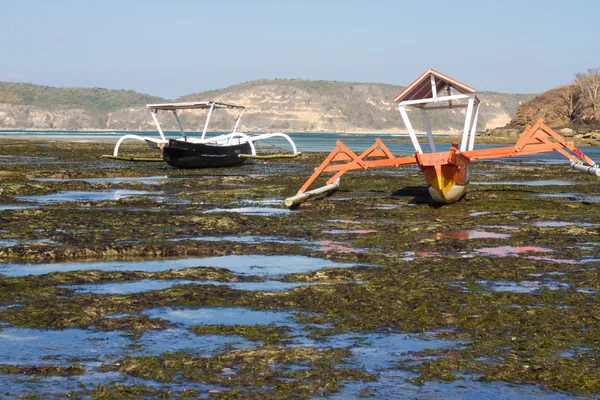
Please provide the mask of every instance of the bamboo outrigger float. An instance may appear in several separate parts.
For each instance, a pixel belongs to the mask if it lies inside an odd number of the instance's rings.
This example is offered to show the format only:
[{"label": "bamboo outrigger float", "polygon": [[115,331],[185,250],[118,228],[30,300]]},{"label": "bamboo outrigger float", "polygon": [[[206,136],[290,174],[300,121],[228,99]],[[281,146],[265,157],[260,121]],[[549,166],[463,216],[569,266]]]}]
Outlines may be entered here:
[{"label": "bamboo outrigger float", "polygon": [[[102,156],[107,158],[130,161],[165,161],[172,166],[182,168],[226,167],[242,164],[248,159],[267,159],[296,157],[300,155],[292,139],[284,133],[268,133],[253,135],[237,131],[240,121],[245,110],[244,106],[211,101],[209,102],[196,102],[151,104],[147,105],[160,136],[160,138],[130,134],[122,136],[118,141],[111,156]],[[234,127],[231,133],[206,138],[206,133],[214,109],[239,110]],[[200,109],[208,111],[201,137],[197,138],[187,136],[179,119],[178,110]],[[160,157],[154,159],[119,156],[119,149],[124,140],[137,140],[146,142],[150,148],[160,149]],[[283,138],[290,144],[292,152],[287,154],[257,155],[255,143],[259,141],[276,137]],[[157,117],[158,111],[171,111],[176,120],[181,132],[182,137],[175,139],[169,139],[165,136]]]},{"label": "bamboo outrigger float", "polygon": [[[449,204],[460,200],[465,194],[469,182],[474,161],[482,159],[520,156],[545,152],[556,151],[568,158],[574,169],[600,176],[600,170],[595,162],[550,128],[540,119],[532,126],[527,126],[514,146],[474,150],[477,120],[480,104],[474,89],[434,70],[429,69],[397,96],[394,100],[398,104],[398,108],[415,150],[414,155],[399,157],[394,156],[378,137],[374,144],[358,156],[340,141],[337,141],[335,149],[330,153],[300,189],[296,195],[285,200],[285,205],[289,207],[297,206],[312,196],[303,196],[312,192],[325,193],[338,189],[340,177],[350,170],[417,164],[424,175],[428,190],[434,201],[441,204]],[[461,143],[453,143],[448,151],[438,152],[429,123],[426,111],[444,109],[459,109],[466,108],[464,128]],[[406,111],[407,106],[419,108],[431,151],[423,152]],[[323,172],[334,172],[323,188],[306,191]]]}]

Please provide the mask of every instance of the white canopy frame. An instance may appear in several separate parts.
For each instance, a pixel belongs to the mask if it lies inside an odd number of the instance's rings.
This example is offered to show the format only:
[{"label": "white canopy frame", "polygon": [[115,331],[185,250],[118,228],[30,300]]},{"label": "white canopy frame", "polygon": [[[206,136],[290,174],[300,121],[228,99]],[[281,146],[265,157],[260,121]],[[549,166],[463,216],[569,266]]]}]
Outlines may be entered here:
[{"label": "white canopy frame", "polygon": [[[424,126],[432,153],[437,152],[433,134],[429,122],[426,111],[431,110],[466,108],[464,128],[459,149],[462,151],[473,150],[476,133],[476,129],[480,103],[474,89],[467,86],[434,70],[429,69],[395,98],[398,103],[398,108],[416,153],[424,154],[406,110],[407,106],[419,108]],[[438,90],[438,84],[442,84],[441,90],[446,89],[445,95],[439,95]],[[457,104],[452,101],[466,101],[466,104]]]},{"label": "white canopy frame", "polygon": [[[278,137],[285,139],[290,145],[294,156],[299,154],[294,142],[287,134],[280,132],[251,135],[241,132],[237,132],[245,107],[237,105],[230,104],[211,101],[212,102],[196,102],[151,104],[147,105],[159,134],[161,139],[156,138],[131,134],[126,134],[118,140],[113,152],[113,157],[118,157],[119,148],[125,140],[137,140],[146,142],[149,147],[161,149],[165,147],[169,142],[164,133],[158,120],[157,115],[158,111],[171,111],[176,120],[183,138],[175,139],[193,143],[210,144],[221,146],[230,146],[236,144],[249,143],[251,150],[251,155],[256,157],[256,149],[255,142],[262,140]],[[213,111],[218,108],[221,109],[239,109],[240,111],[236,119],[232,132],[212,137],[206,138],[206,134]],[[201,137],[199,138],[188,137],[184,130],[177,111],[184,109],[208,109],[206,120],[203,129]]]}]

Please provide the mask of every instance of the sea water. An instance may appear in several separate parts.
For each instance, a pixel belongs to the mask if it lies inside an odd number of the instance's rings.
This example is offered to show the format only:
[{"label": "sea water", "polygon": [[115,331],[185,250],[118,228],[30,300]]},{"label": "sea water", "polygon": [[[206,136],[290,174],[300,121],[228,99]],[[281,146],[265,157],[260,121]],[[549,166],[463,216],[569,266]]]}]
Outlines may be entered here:
[{"label": "sea water", "polygon": [[[372,145],[377,137],[382,138],[385,144],[395,156],[411,155],[415,152],[407,133],[399,130],[398,133],[322,133],[292,132],[287,134],[292,138],[299,152],[328,152],[334,149],[336,145],[336,141],[340,140],[352,150],[358,152],[364,151]],[[60,140],[80,142],[88,142],[99,141],[116,143],[120,137],[126,134],[133,134],[158,138],[159,134],[155,131],[142,132],[134,131],[97,131],[45,130],[0,130],[0,139],[37,140]],[[509,162],[514,161],[569,163],[565,157],[556,152],[550,152],[512,158],[504,158],[501,160]],[[288,141],[282,138],[273,138],[256,142],[259,150],[268,151],[268,147],[281,150],[291,150]],[[600,147],[581,146],[580,150],[593,159],[600,159]],[[424,152],[429,152],[430,149],[424,134],[419,134],[421,146]],[[475,144],[475,150],[509,146],[505,145]],[[448,151],[450,143],[438,143],[436,146],[438,151]],[[180,132],[174,132],[164,131],[167,137],[176,138],[181,136]],[[188,137],[200,137],[203,132],[185,132]],[[223,134],[222,132],[207,132],[207,137],[215,136]],[[448,134],[436,134],[436,136],[448,136]],[[398,139],[407,139],[402,142]]]}]

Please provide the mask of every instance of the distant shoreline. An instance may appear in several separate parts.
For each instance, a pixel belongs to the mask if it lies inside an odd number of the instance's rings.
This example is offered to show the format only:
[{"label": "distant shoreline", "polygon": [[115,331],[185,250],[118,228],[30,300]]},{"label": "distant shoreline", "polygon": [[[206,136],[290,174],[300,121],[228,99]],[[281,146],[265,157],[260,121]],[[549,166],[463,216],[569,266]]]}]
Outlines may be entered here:
[{"label": "distant shoreline", "polygon": [[[0,134],[21,133],[42,133],[42,132],[71,134],[92,133],[106,134],[108,133],[150,135],[154,134],[158,135],[158,131],[119,130],[111,129],[91,129],[73,130],[51,129],[0,129]],[[381,131],[372,131],[368,132],[364,131],[304,131],[274,130],[271,132],[282,132],[288,134],[355,134],[378,135],[408,135],[408,132],[387,130]],[[439,131],[432,134],[435,136],[444,136],[459,135],[454,131]],[[165,134],[181,135],[180,131],[170,131],[164,130]],[[223,134],[230,133],[230,131],[210,131],[209,134]],[[241,131],[244,133],[268,133],[272,131]],[[200,131],[186,131],[186,134],[197,135],[203,133]],[[426,135],[426,132],[417,131],[416,134],[420,136]]]}]

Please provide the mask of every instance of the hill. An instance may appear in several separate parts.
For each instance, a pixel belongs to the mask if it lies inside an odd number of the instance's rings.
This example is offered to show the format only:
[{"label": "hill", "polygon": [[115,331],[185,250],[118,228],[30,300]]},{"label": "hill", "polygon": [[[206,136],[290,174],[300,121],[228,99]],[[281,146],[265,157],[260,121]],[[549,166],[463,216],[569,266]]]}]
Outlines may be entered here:
[{"label": "hill", "polygon": [[10,83],[0,82],[0,129],[102,129],[106,123],[108,114],[117,110],[138,106],[142,106],[148,103],[165,101],[160,97],[143,94],[130,90],[111,90],[99,88],[60,88],[20,83]]},{"label": "hill", "polygon": [[[195,93],[183,96],[173,101],[198,101],[215,100],[247,105],[241,130],[246,131],[370,132],[400,132],[405,130],[398,111],[393,103],[393,98],[402,90],[401,86],[379,83],[362,83],[289,79],[251,81],[217,90]],[[151,130],[155,129],[145,104],[169,100],[128,90],[111,90],[96,88],[57,88],[19,83],[0,83],[0,129],[84,129]],[[531,99],[534,95],[478,92],[482,105],[479,118],[479,129],[490,128],[507,124],[521,103]],[[450,131],[462,129],[465,110],[431,112],[430,121],[434,131]],[[201,130],[204,122],[204,111],[185,111],[181,113],[182,123],[190,130]],[[228,130],[233,127],[234,113],[215,113],[211,130]],[[169,130],[177,128],[170,115],[164,113],[159,115]],[[415,129],[423,129],[419,118],[414,118]]]},{"label": "hill", "polygon": [[491,136],[505,136],[513,137],[519,134],[525,126],[534,124],[537,119],[542,118],[546,124],[558,131],[565,137],[600,140],[600,69],[589,69],[587,73],[578,73],[573,84],[558,87],[536,96],[530,100],[522,103],[508,125],[485,133]]},{"label": "hill", "polygon": [[578,92],[577,84],[573,84],[552,89],[522,104],[511,121],[509,125],[517,127],[530,124],[539,118],[543,118],[549,126],[557,128],[571,128],[575,130],[590,129],[600,129],[600,112],[594,109],[592,105],[581,101]]}]

